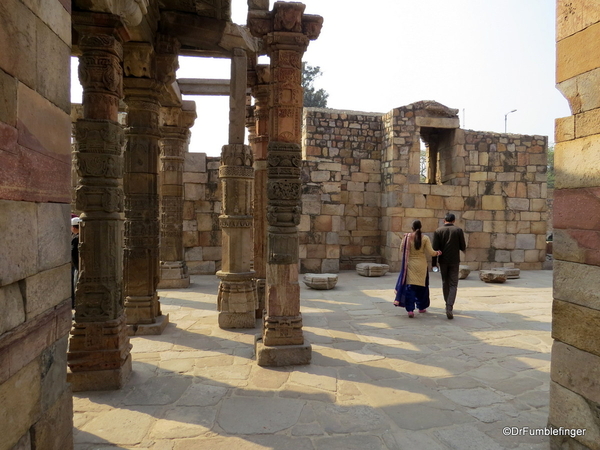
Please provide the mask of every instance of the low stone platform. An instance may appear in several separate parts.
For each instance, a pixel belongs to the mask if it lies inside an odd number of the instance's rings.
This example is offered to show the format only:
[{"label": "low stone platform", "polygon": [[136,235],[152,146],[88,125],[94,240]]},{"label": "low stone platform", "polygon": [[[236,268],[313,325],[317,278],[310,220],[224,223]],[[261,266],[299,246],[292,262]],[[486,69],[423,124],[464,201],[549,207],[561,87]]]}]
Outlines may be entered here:
[{"label": "low stone platform", "polygon": [[506,282],[507,278],[506,274],[502,271],[492,270],[481,270],[479,273],[480,280],[481,280],[487,283],[502,283]]},{"label": "low stone platform", "polygon": [[379,277],[385,275],[389,270],[389,265],[385,264],[369,263],[361,263],[356,265],[356,271],[359,275],[367,277]]},{"label": "low stone platform", "polygon": [[459,268],[459,279],[466,279],[470,273],[471,271],[470,267],[467,265],[460,265]]},{"label": "low stone platform", "polygon": [[312,273],[308,273],[304,275],[303,280],[306,285],[312,289],[325,290],[333,289],[336,285],[338,280],[338,275],[329,273],[319,274]]}]

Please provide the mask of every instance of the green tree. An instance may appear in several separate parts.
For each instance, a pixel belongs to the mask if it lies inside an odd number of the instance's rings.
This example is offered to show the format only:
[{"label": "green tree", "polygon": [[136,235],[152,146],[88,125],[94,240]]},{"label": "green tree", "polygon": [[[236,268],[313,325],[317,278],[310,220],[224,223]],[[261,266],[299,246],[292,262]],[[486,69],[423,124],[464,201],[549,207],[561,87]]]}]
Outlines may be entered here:
[{"label": "green tree", "polygon": [[302,67],[302,86],[304,90],[303,106],[308,107],[312,107],[327,108],[327,101],[329,94],[323,89],[315,90],[313,84],[316,78],[322,75],[322,73],[319,66],[311,66],[303,62]]},{"label": "green tree", "polygon": [[547,184],[548,188],[554,188],[555,180],[554,156],[554,145],[548,147],[547,154]]}]

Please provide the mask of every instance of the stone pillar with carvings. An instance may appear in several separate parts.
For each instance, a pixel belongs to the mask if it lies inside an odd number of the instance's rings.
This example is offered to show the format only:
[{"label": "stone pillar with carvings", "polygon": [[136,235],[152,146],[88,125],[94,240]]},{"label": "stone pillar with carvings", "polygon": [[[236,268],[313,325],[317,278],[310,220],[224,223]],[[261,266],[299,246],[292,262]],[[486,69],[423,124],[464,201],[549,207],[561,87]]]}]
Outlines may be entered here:
[{"label": "stone pillar with carvings", "polygon": [[249,133],[249,139],[254,155],[254,170],[255,174],[254,195],[254,266],[257,288],[258,306],[256,317],[262,319],[265,307],[266,270],[267,262],[267,245],[266,241],[267,229],[266,211],[267,207],[267,150],[269,139],[269,121],[270,69],[269,65],[256,65],[253,71],[249,71],[251,81],[251,91],[255,101],[249,121],[248,129],[253,131]]},{"label": "stone pillar with carvings", "polygon": [[263,36],[271,63],[270,130],[267,157],[267,211],[268,229],[267,233],[266,312],[262,336],[255,345],[258,365],[273,366],[310,363],[311,357],[311,345],[304,342],[300,309],[300,290],[298,282],[299,257],[298,252],[299,244],[297,226],[300,220],[301,170],[301,121],[303,98],[301,82],[302,55],[307,48],[310,40],[318,38],[323,20],[321,16],[304,15],[305,5],[298,3],[275,2],[272,11],[249,11],[248,22],[251,32],[256,36]]},{"label": "stone pillar with carvings", "polygon": [[219,221],[222,231],[222,269],[216,273],[220,280],[217,303],[219,314],[218,320],[220,328],[255,328],[257,301],[254,273],[251,269],[252,253],[252,190],[254,174],[252,149],[244,143],[247,77],[247,58],[243,49],[235,49],[232,58],[231,68],[229,145],[223,146],[219,174],[222,186],[223,204]]},{"label": "stone pillar with carvings", "polygon": [[161,228],[160,251],[160,277],[159,288],[184,288],[189,286],[190,279],[184,257],[183,232],[183,171],[184,159],[190,134],[190,129],[196,118],[195,102],[191,101],[183,101],[182,107],[161,107],[160,120],[162,138],[160,142],[160,224]]},{"label": "stone pillar with carvings", "polygon": [[123,42],[129,38],[119,16],[109,14],[73,12],[73,25],[79,34],[78,47],[80,51],[79,78],[83,87],[83,118],[76,121],[76,135],[77,145],[74,157],[78,178],[76,190],[76,207],[81,213],[79,254],[80,260],[80,273],[76,291],[76,310],[67,356],[69,369],[68,378],[74,391],[119,389],[124,385],[131,371],[130,345],[124,313],[122,293],[122,230],[123,192],[122,188],[124,135],[118,120],[118,106],[123,94],[122,76]]},{"label": "stone pillar with carvings", "polygon": [[157,78],[156,57],[153,46],[148,43],[137,42],[125,44],[124,65],[125,74],[124,81],[125,102],[128,107],[126,136],[124,188],[125,196],[124,294],[127,322],[130,327],[130,334],[161,334],[168,322],[168,317],[161,314],[159,299],[156,291],[159,278],[159,231],[158,168],[160,132],[159,125],[159,96],[161,84]]}]

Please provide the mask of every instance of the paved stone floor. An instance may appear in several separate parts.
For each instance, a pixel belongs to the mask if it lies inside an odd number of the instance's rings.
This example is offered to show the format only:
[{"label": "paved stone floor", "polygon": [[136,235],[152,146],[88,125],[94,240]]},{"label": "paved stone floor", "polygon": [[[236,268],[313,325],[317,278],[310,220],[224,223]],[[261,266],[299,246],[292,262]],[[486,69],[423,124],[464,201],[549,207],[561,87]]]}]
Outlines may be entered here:
[{"label": "paved stone floor", "polygon": [[460,282],[454,320],[445,319],[439,274],[432,274],[432,308],[410,320],[404,310],[391,305],[396,273],[377,278],[362,277],[353,272],[342,272],[336,289],[328,291],[311,290],[302,284],[302,307],[305,335],[314,348],[312,365],[271,369],[258,367],[253,360],[253,341],[256,330],[227,331],[217,328],[215,307],[218,282],[215,276],[193,276],[189,290],[160,290],[163,312],[170,314],[170,323],[162,336],[132,338],[133,374],[126,387],[120,391],[77,393],[74,398],[76,450],[135,449],[168,450],[324,449],[331,450],[419,449],[440,450],[548,449],[547,437],[503,435],[503,427],[544,427],[547,421],[549,375],[552,271],[522,271],[522,278],[499,285],[481,283],[476,272]]}]

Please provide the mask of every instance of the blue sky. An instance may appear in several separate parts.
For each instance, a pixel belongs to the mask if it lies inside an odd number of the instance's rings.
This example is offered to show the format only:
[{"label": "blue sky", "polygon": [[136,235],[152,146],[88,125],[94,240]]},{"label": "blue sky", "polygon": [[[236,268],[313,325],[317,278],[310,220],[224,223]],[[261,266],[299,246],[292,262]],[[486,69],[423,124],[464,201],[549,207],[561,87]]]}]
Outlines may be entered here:
[{"label": "blue sky", "polygon": [[[503,133],[506,113],[515,109],[508,117],[508,132],[547,135],[552,144],[555,118],[570,115],[567,102],[555,88],[555,2],[550,0],[377,0],[366,3],[362,0],[304,0],[307,14],[318,14],[324,17],[324,24],[320,38],[311,43],[304,59],[311,65],[320,67],[323,73],[315,85],[324,88],[329,94],[328,106],[332,108],[371,112],[387,112],[393,108],[421,100],[435,100],[458,110],[462,128]],[[224,98],[188,97],[196,101],[199,117],[192,131],[191,151],[199,151],[218,157],[222,145],[227,143],[228,100]],[[181,58],[177,76],[181,78],[229,78],[228,60]],[[233,22],[245,23],[247,0],[232,0]]]}]

